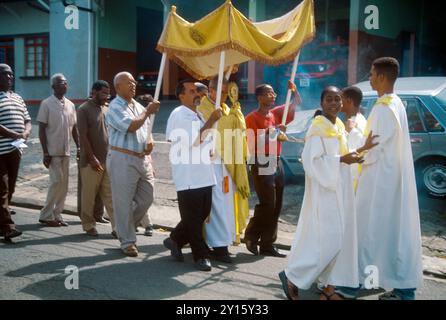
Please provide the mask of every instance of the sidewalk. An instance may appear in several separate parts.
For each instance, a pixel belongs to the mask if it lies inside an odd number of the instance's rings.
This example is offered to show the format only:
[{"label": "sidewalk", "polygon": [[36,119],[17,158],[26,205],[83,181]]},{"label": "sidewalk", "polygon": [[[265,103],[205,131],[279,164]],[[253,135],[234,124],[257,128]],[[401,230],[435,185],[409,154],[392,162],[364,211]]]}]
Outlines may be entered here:
[{"label": "sidewalk", "polygon": [[[171,179],[168,157],[169,144],[163,142],[164,138],[162,134],[153,134],[157,142],[153,156],[156,177],[155,192],[155,200],[149,211],[150,216],[156,228],[170,230],[176,226],[180,218],[177,204],[175,188]],[[38,139],[34,138],[28,141],[29,148],[24,153],[14,196],[12,201],[15,206],[36,209],[41,209],[45,202],[49,180],[48,171],[41,162],[41,152]],[[279,224],[277,244],[280,249],[289,250],[294,236],[300,204],[296,207],[296,203],[300,203],[303,195],[303,187],[298,185],[286,186],[284,198],[293,199],[289,204],[285,201],[282,215]],[[423,223],[423,247],[433,247],[436,254],[423,255],[424,273],[446,279],[446,261],[444,254],[446,247],[446,238],[443,236],[427,238],[424,233],[434,234],[439,229],[425,230],[427,226],[433,228],[439,228],[436,220],[432,223]],[[68,195],[66,200],[64,214],[77,215],[77,165],[73,154],[71,158]],[[255,200],[255,192],[252,190],[253,196],[250,200],[250,208],[254,208]],[[249,214],[253,215],[253,210],[251,209]],[[38,217],[36,215],[36,224]]]}]

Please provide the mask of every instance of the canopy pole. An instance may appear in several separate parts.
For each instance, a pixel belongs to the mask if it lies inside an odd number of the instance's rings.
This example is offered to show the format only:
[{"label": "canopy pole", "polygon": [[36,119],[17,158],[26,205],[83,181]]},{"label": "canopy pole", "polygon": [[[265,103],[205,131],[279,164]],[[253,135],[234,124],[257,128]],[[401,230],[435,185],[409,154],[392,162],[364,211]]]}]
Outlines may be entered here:
[{"label": "canopy pole", "polygon": [[[290,89],[288,89],[286,100],[285,107],[282,120],[282,125],[285,125],[289,109],[289,107],[291,100],[291,95],[292,93]],[[300,50],[296,57],[293,64],[290,80],[291,81],[293,82],[295,78],[297,70],[299,58],[300,56]]]},{"label": "canopy pole", "polygon": [[[167,53],[163,53],[160,65],[159,71],[156,88],[155,92],[154,97],[153,97],[155,101],[158,101],[160,94],[162,83],[164,72],[167,57]],[[150,122],[148,130],[148,141],[150,141],[150,136],[152,132],[154,122],[155,118],[155,114],[151,114],[150,117]]]},{"label": "canopy pole", "polygon": [[[219,108],[221,104],[221,94],[222,90],[224,73],[225,59],[225,51],[222,51],[220,55],[220,61],[218,79],[217,91],[217,95],[215,105],[215,109]],[[218,122],[217,122],[213,125],[212,136],[212,154],[216,153],[215,152],[216,144],[216,134],[215,134],[217,127]]]},{"label": "canopy pole", "polygon": [[224,72],[225,58],[225,51],[222,51],[220,55],[220,61],[218,79],[217,94],[215,106],[215,109],[219,108],[221,104],[221,94],[223,83]]}]

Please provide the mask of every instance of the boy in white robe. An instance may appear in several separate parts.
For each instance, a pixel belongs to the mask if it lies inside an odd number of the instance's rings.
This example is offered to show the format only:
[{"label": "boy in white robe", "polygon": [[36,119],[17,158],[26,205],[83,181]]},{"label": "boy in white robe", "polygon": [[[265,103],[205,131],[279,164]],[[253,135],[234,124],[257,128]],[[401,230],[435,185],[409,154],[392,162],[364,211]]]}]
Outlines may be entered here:
[{"label": "boy in white robe", "polygon": [[369,117],[366,131],[371,130],[379,135],[380,146],[366,154],[362,172],[358,184],[357,199],[359,242],[359,262],[361,270],[370,265],[375,265],[379,271],[379,287],[396,289],[380,297],[382,299],[415,299],[415,289],[422,286],[422,260],[421,237],[418,202],[411,145],[408,127],[406,111],[402,102],[394,92],[394,84],[399,72],[399,64],[397,60],[392,58],[379,58],[373,64],[370,76],[370,81],[373,89],[377,91],[379,98]]},{"label": "boy in white robe", "polygon": [[[378,287],[395,289],[380,296],[381,300],[414,300],[416,288],[422,287],[422,258],[421,237],[418,202],[412,154],[406,112],[403,104],[399,97],[394,93],[394,85],[399,72],[399,64],[396,59],[387,57],[377,59],[373,63],[369,77],[372,88],[378,92],[379,98],[369,115],[366,132],[373,130],[379,137],[379,146],[365,155],[356,195],[356,203],[358,222],[358,252],[361,283],[363,283],[367,274],[362,274],[368,266],[374,266],[377,271]],[[347,288],[337,288],[342,295]],[[350,294],[356,294],[350,290]]]},{"label": "boy in white robe", "polygon": [[[345,126],[347,137],[347,144],[350,151],[356,150],[364,144],[365,138],[364,132],[365,132],[367,121],[360,111],[360,108],[363,97],[362,91],[358,87],[350,86],[342,89],[342,112],[346,114]],[[355,191],[357,187],[357,183],[361,169],[361,166],[357,164],[353,164],[350,166],[352,173],[352,175]]]},{"label": "boy in white robe", "polygon": [[[362,162],[357,152],[349,153],[348,150],[344,125],[337,115],[341,108],[341,91],[335,87],[327,87],[321,95],[322,115],[315,118],[307,134],[302,157],[305,173],[305,193],[298,224],[287,266],[284,272],[279,273],[286,295],[290,299],[298,299],[298,288],[306,290],[317,280],[324,286],[329,286],[322,294],[321,299],[334,299],[334,285],[355,287],[359,285],[357,254],[357,241],[353,186],[349,164]],[[374,146],[371,135],[367,140],[366,145],[358,151],[368,150]]]}]

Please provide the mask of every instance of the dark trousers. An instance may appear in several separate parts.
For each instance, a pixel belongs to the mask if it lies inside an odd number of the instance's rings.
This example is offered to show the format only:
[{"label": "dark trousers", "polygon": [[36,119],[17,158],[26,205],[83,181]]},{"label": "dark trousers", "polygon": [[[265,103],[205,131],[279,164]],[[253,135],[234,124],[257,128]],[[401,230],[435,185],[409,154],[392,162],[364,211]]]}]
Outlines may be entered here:
[{"label": "dark trousers", "polygon": [[7,154],[0,155],[0,199],[0,228],[3,232],[7,232],[15,227],[10,215],[9,206],[12,196],[15,190],[15,186],[18,174],[21,156],[21,152],[17,149]]},{"label": "dark trousers", "polygon": [[253,178],[254,186],[259,202],[255,207],[254,211],[254,215],[250,220],[245,232],[245,240],[250,240],[260,244],[261,249],[270,249],[277,238],[277,233],[278,221],[282,206],[284,183],[284,173],[281,161],[278,161],[277,169],[274,174],[265,175],[259,174],[259,168],[267,166],[256,164],[251,166],[251,173]]},{"label": "dark trousers", "polygon": [[190,244],[193,256],[195,261],[200,259],[209,257],[209,248],[204,240],[203,231],[204,222],[209,215],[211,210],[212,200],[212,186],[208,187],[177,192],[179,208],[181,220],[172,232],[170,236],[178,245],[181,248],[188,243]]}]

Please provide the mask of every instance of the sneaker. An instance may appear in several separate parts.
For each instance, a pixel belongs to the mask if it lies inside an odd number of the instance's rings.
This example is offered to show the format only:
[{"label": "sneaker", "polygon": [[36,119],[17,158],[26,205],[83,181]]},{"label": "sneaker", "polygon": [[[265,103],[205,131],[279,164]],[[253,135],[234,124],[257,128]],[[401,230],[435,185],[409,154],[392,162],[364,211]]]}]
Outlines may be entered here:
[{"label": "sneaker", "polygon": [[133,244],[127,247],[122,249],[123,253],[127,256],[132,257],[137,257],[138,255],[138,251],[137,247]]}]

